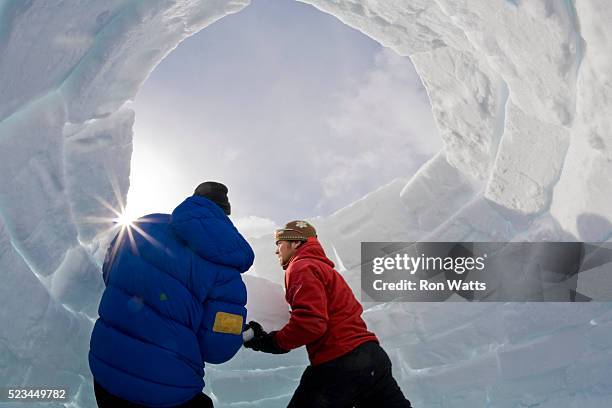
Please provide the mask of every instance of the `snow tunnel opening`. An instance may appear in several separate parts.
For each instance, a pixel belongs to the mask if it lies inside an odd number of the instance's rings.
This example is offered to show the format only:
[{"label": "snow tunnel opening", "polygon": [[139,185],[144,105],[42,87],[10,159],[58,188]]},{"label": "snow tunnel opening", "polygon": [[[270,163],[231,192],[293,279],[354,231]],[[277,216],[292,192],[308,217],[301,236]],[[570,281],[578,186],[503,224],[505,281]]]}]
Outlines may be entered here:
[{"label": "snow tunnel opening", "polygon": [[217,180],[229,185],[234,221],[250,235],[260,235],[291,219],[329,215],[399,177],[405,182],[443,146],[433,118],[429,98],[409,58],[403,57],[334,17],[306,4],[285,0],[277,2],[256,1],[236,14],[226,16],[187,39],[160,62],[140,89],[134,103],[136,114],[128,207],[130,214],[137,217],[152,212],[170,212],[203,180]]}]

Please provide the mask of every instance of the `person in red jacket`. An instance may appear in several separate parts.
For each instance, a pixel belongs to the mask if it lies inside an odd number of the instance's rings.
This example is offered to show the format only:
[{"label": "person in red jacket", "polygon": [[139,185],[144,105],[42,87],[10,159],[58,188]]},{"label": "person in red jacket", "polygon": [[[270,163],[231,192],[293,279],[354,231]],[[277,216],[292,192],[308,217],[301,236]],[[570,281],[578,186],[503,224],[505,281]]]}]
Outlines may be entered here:
[{"label": "person in red jacket", "polygon": [[411,408],[410,403],[405,397],[392,375],[390,358],[381,347],[375,334],[369,331],[361,316],[363,309],[344,279],[334,268],[334,263],[328,259],[322,247],[318,241],[315,228],[306,221],[291,221],[282,229],[275,231],[278,260],[285,271],[285,297],[291,308],[291,319],[282,329],[268,333],[257,322],[251,321],[246,327],[253,330],[254,337],[244,344],[246,348],[280,355],[305,344],[311,365],[307,367],[289,404],[288,408],[307,408],[331,407],[335,408],[368,407]]}]

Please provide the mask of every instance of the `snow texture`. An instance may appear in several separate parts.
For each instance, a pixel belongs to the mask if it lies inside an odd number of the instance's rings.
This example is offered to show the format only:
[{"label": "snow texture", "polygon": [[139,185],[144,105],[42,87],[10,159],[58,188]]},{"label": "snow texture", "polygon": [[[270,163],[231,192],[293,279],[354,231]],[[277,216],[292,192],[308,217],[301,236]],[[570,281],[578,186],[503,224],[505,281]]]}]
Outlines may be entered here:
[{"label": "snow texture", "polygon": [[[358,294],[359,290],[359,253],[361,241],[445,240],[566,240],[609,241],[612,237],[612,119],[612,3],[606,0],[307,0],[311,4],[413,61],[427,90],[444,148],[413,176],[395,180],[328,217],[313,219],[326,250]],[[0,386],[69,386],[74,397],[71,407],[95,407],[87,357],[89,336],[102,288],[100,264],[108,239],[110,208],[119,208],[127,196],[134,113],[128,104],[155,66],[182,41],[218,19],[247,7],[248,0],[94,0],[0,1],[0,223],[0,327]],[[415,407],[604,407],[612,405],[612,306],[606,303],[580,304],[431,304],[365,304],[365,318],[391,356],[396,377]],[[280,356],[269,356],[242,350],[232,362],[207,368],[207,389],[219,407],[285,407],[307,360],[303,350]],[[271,235],[251,240],[258,258],[247,279],[250,315],[270,329],[279,328],[288,317],[283,297],[282,273],[274,257]],[[596,283],[610,268],[609,263],[578,280],[579,289],[598,291]]]}]

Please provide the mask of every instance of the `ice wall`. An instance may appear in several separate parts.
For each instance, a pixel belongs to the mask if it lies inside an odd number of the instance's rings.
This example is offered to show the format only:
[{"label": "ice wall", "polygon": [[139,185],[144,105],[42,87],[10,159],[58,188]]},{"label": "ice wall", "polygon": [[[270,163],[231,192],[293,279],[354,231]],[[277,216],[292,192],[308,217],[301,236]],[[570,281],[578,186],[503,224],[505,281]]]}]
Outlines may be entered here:
[{"label": "ice wall", "polygon": [[[432,111],[446,147],[409,179],[398,179],[327,218],[314,220],[330,256],[345,266],[344,274],[357,289],[360,240],[470,240],[557,239],[609,240],[612,235],[611,129],[612,67],[612,5],[605,0],[410,0],[305,0],[413,61],[431,99]],[[93,406],[86,356],[88,333],[100,293],[99,258],[104,249],[108,219],[128,193],[133,114],[128,102],[158,62],[182,40],[215,21],[248,5],[248,0],[83,0],[33,1],[6,0],[0,3],[0,283],[0,292],[6,304],[0,312],[0,385],[48,385],[52,378],[77,391],[76,406]],[[612,401],[612,315],[607,304],[571,305],[467,304],[463,305],[390,304],[370,306],[365,315],[390,352],[403,388],[418,407],[608,406]],[[208,383],[220,406],[284,406],[305,361],[303,352],[274,359],[244,351],[230,364],[208,369]],[[253,242],[258,256],[255,269],[248,285],[277,299],[277,307],[255,302],[250,309],[254,317],[281,324],[280,274],[266,237]]]}]

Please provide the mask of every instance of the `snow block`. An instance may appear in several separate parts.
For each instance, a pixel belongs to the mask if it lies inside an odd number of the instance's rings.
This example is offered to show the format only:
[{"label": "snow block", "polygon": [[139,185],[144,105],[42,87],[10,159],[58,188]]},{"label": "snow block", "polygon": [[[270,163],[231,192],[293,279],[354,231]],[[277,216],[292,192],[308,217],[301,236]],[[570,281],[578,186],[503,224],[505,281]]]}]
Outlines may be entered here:
[{"label": "snow block", "polygon": [[448,163],[445,152],[442,151],[424,165],[419,170],[400,192],[400,197],[408,214],[405,227],[414,233],[427,234],[431,232],[437,227],[448,219],[463,206],[467,203],[476,192],[476,184],[456,168]]},{"label": "snow block", "polygon": [[561,173],[569,141],[569,134],[565,128],[545,123],[534,117],[526,114],[511,102],[507,107],[506,126],[503,138],[500,145],[498,155],[484,196],[501,206],[527,214],[537,213],[548,209],[551,202],[552,190]]},{"label": "snow block", "polygon": [[610,53],[603,51],[612,48],[612,27],[607,22],[612,16],[612,8],[610,3],[603,0],[596,0],[587,2],[576,2],[576,10],[581,20],[585,22],[581,26],[581,35],[586,43],[584,56],[578,73],[576,99],[576,120],[572,129],[572,137],[563,172],[555,189],[551,211],[563,226],[583,241],[605,241],[612,237],[612,208],[609,204],[612,193],[612,182],[603,174],[612,174],[612,122],[608,113],[612,104],[612,60]]},{"label": "snow block", "polygon": [[588,350],[588,345],[585,334],[582,330],[571,330],[562,332],[553,333],[519,345],[508,345],[502,347],[497,351],[502,379],[507,380],[545,373],[566,367],[583,357]]},{"label": "snow block", "polygon": [[503,316],[504,325],[509,341],[513,344],[519,344],[538,336],[542,336],[562,330],[569,327],[575,328],[585,332],[591,328],[590,321],[604,315],[611,310],[607,303],[583,303],[579,304],[571,303],[516,303],[507,308]]},{"label": "snow block", "polygon": [[435,0],[456,26],[464,32],[474,50],[474,55],[479,55],[489,63],[492,70],[498,73],[508,85],[511,100],[525,112],[535,113],[542,121],[557,125],[568,125],[572,123],[575,111],[575,80],[582,56],[582,42],[578,31],[579,25],[570,1],[545,1]]},{"label": "snow block", "polygon": [[38,274],[49,275],[59,266],[69,248],[77,245],[77,236],[65,190],[62,129],[65,121],[65,109],[63,100],[58,93],[52,93],[34,102],[30,106],[0,123],[0,149],[3,159],[0,163],[0,212],[15,245]]},{"label": "snow block", "polygon": [[[541,374],[532,375],[499,381],[490,388],[489,393],[489,406],[497,408],[538,407],[546,406],[550,408],[564,406],[571,407],[571,396],[565,391],[566,383],[566,377],[565,368],[552,371]],[[555,405],[546,405],[549,401],[554,402]]]},{"label": "snow block", "polygon": [[[604,352],[598,351],[574,363],[567,367],[567,390],[572,393],[582,393],[583,395],[596,396],[605,395],[612,398],[612,390],[609,388],[612,383],[612,350],[608,350]],[[612,340],[612,330],[609,329],[608,335]]]},{"label": "snow block", "polygon": [[366,322],[369,330],[380,336],[384,335],[385,343],[393,347],[402,345],[415,343],[420,340],[422,334],[419,330],[419,308],[417,304],[397,302],[398,303],[391,303],[375,304],[371,307],[367,307],[368,304],[364,304],[364,312],[362,316]]},{"label": "snow block", "polygon": [[611,279],[610,272],[612,269],[612,259],[601,266],[584,271],[581,270],[580,274],[578,276],[576,291],[581,294],[594,299],[612,299],[612,289],[609,284]]},{"label": "snow block", "polygon": [[485,406],[480,403],[487,398],[487,390],[496,380],[498,376],[498,364],[494,353],[488,353],[476,357],[461,364],[443,366],[411,372],[407,378],[402,378],[406,389],[406,395],[411,401],[414,406],[453,407],[470,405],[459,405],[457,401],[475,401],[480,402],[474,406]]},{"label": "snow block", "polygon": [[594,350],[607,350],[612,349],[612,321],[605,322],[600,324],[595,320],[591,320],[590,324],[594,326],[591,329],[587,331],[587,336],[589,343]]},{"label": "snow block", "polygon": [[448,242],[452,241],[497,242],[501,242],[510,241],[516,233],[516,226],[521,224],[513,222],[511,214],[502,214],[497,207],[479,194],[477,194],[474,198],[435,230],[421,240],[426,241],[439,241]]},{"label": "snow block", "polygon": [[[243,280],[246,286],[248,295],[247,306],[247,321],[254,320],[258,322],[268,331],[281,329],[289,320],[289,308],[285,300],[284,286],[271,282],[266,279],[253,276],[249,273],[243,276]],[[278,266],[280,276],[284,275],[284,271]]]},{"label": "snow block", "polygon": [[97,311],[100,299],[105,286],[100,269],[91,259],[86,250],[80,245],[69,250],[63,262],[58,269],[52,276],[50,292],[54,298],[74,311],[82,311],[91,318],[97,318]]},{"label": "snow block", "polygon": [[612,124],[607,115],[601,115],[602,110],[612,105],[612,81],[603,82],[599,73],[595,71],[590,60],[586,59],[579,78],[580,88],[577,97],[578,118],[572,130],[572,137],[565,161],[565,165],[555,188],[550,211],[559,221],[561,225],[581,240],[596,242],[605,241],[612,237],[612,208],[609,204],[612,193],[612,184],[609,179],[601,175],[612,173]]},{"label": "snow block", "polygon": [[591,65],[593,70],[603,79],[602,82],[610,84],[612,81],[612,56],[608,53],[594,51],[609,49],[612,41],[612,27],[607,23],[612,13],[612,6],[607,0],[592,0],[588,2],[577,2],[575,5],[576,9],[576,13],[580,20],[590,23],[588,24],[582,24],[580,28],[580,34],[583,39],[593,51],[585,53],[583,63]]},{"label": "snow block", "polygon": [[486,61],[465,50],[459,50],[449,47],[442,47],[435,50],[414,55],[412,59],[430,98],[433,115],[445,145],[446,156],[449,163],[473,179],[483,180],[487,178],[503,128],[497,125],[503,118],[507,95],[506,86],[499,76],[490,69]]},{"label": "snow block", "polygon": [[93,325],[91,321],[83,316],[73,314],[49,296],[46,288],[30,270],[21,257],[12,247],[6,228],[0,220],[0,295],[4,305],[0,310],[0,325],[3,329],[0,334],[0,383],[5,385],[52,386],[67,386],[77,388],[82,380],[81,374],[88,373],[87,362],[88,339]]},{"label": "snow block", "polygon": [[[230,370],[211,370],[207,383],[216,397],[228,404],[238,402],[266,399],[285,394],[292,394],[299,383],[299,380],[305,367],[299,366],[288,367],[284,366],[280,366],[276,368],[266,369],[228,371]],[[274,384],[273,388],[269,384]]]},{"label": "snow block", "polygon": [[125,208],[129,182],[134,116],[133,110],[124,107],[113,115],[103,119],[89,121],[83,126],[67,126],[64,132],[66,140],[65,145],[66,184],[72,210],[79,234],[79,241],[87,243],[112,227],[113,221],[118,215],[107,207],[111,207],[118,212]]},{"label": "snow block", "polygon": [[[291,367],[295,366],[304,368],[309,364],[308,360],[308,356],[305,348],[301,348],[293,350],[289,353],[281,355],[273,355],[254,351],[246,348],[241,348],[235,357],[222,365],[213,366],[220,371],[226,370],[231,371],[243,371],[252,372],[263,370],[269,370],[281,367]],[[269,327],[263,326],[266,331]],[[205,366],[209,367],[210,365]]]},{"label": "snow block", "polygon": [[91,2],[75,0],[64,0],[55,2],[19,1],[0,1],[0,71],[6,80],[0,81],[0,121],[42,95],[58,88],[87,52],[102,28],[110,23],[124,5],[130,3],[130,0],[106,0],[102,2]]},{"label": "snow block", "polygon": [[418,369],[446,365],[461,365],[477,356],[485,354],[492,348],[497,347],[505,342],[505,335],[501,321],[497,319],[487,318],[482,318],[475,320],[470,320],[461,326],[437,335],[430,335],[425,339],[417,342],[404,344],[400,349],[402,357],[412,369]]}]

